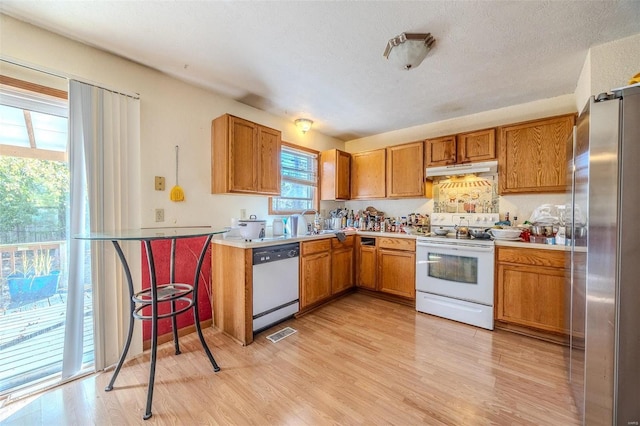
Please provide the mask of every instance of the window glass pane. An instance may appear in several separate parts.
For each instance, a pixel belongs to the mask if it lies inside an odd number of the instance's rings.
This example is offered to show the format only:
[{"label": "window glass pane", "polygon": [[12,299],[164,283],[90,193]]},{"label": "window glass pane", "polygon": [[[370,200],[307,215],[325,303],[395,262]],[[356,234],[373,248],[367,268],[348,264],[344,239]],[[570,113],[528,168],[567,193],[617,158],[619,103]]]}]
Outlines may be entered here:
[{"label": "window glass pane", "polygon": [[281,197],[292,198],[296,198],[313,199],[314,188],[310,186],[283,180],[281,184]]},{"label": "window glass pane", "polygon": [[4,105],[0,105],[0,144],[24,147],[30,147],[29,139],[26,127],[23,110]]},{"label": "window glass pane", "polygon": [[42,149],[46,149],[58,151],[66,151],[67,141],[67,118],[44,114],[36,112],[32,112],[31,114],[37,148]]},{"label": "window glass pane", "polygon": [[287,147],[282,147],[281,154],[281,197],[276,197],[272,198],[272,210],[282,212],[297,212],[314,209],[317,190],[317,155],[304,151],[300,151]]}]

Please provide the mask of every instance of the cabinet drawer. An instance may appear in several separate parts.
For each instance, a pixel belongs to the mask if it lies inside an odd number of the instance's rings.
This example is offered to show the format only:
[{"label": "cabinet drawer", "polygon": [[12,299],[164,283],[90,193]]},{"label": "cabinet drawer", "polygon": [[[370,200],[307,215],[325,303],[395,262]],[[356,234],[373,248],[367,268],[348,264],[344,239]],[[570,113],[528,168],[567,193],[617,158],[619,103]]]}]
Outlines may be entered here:
[{"label": "cabinet drawer", "polygon": [[354,245],[355,237],[352,235],[348,236],[347,236],[345,241],[344,242],[340,242],[337,238],[332,238],[330,239],[332,248],[340,248],[351,247]]},{"label": "cabinet drawer", "polygon": [[400,250],[415,251],[415,239],[398,238],[382,237],[378,239],[378,247],[382,248]]},{"label": "cabinet drawer", "polygon": [[329,251],[331,247],[331,239],[321,239],[323,240],[310,241],[301,243],[301,253],[303,256],[308,254],[326,251]]},{"label": "cabinet drawer", "polygon": [[567,253],[563,251],[538,249],[518,248],[499,247],[497,257],[498,262],[505,263],[513,263],[540,266],[544,266],[560,268],[565,268],[566,264],[565,264]]}]

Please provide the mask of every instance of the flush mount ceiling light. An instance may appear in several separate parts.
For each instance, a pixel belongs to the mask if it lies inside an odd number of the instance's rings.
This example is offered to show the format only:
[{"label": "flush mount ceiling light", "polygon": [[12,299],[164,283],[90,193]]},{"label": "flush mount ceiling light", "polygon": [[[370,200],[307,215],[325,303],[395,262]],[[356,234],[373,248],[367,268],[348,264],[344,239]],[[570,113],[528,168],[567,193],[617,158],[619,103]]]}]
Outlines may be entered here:
[{"label": "flush mount ceiling light", "polygon": [[304,134],[310,130],[313,123],[313,121],[305,118],[295,119],[295,124],[300,131]]},{"label": "flush mount ceiling light", "polygon": [[401,69],[409,70],[418,67],[425,58],[435,42],[434,37],[429,33],[403,33],[389,40],[383,55]]}]

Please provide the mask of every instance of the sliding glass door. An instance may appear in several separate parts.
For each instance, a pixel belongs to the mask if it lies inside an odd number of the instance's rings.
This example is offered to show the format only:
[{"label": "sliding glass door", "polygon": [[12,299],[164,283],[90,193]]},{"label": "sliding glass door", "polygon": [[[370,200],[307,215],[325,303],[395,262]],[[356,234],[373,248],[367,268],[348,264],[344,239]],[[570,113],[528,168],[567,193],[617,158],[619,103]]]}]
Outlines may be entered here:
[{"label": "sliding glass door", "polygon": [[[64,357],[82,357],[82,367],[68,376],[93,370],[94,355],[93,344],[93,314],[89,244],[79,258],[69,259],[68,252],[69,230],[69,189],[70,173],[68,159],[68,105],[65,92],[2,77],[0,88],[0,201],[0,254],[1,258],[0,281],[0,396],[38,384],[54,384],[60,381]],[[67,302],[70,288],[78,288],[82,293],[83,307],[71,317],[67,314]],[[84,262],[86,272],[81,285],[69,286],[69,271],[75,262]],[[65,336],[67,321],[78,321],[82,336]]]}]

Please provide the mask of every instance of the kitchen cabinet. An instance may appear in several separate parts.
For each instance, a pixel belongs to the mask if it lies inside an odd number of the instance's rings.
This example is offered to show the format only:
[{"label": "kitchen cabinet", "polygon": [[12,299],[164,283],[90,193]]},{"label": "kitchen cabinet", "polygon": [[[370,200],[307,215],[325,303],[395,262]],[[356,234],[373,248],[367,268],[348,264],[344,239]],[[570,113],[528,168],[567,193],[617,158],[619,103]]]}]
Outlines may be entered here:
[{"label": "kitchen cabinet", "polygon": [[386,148],[386,196],[389,198],[412,197],[425,197],[424,178],[424,141],[419,141],[411,143],[393,146]]},{"label": "kitchen cabinet", "polygon": [[496,128],[492,128],[459,134],[456,137],[457,162],[462,163],[494,160],[497,158],[496,153]]},{"label": "kitchen cabinet", "polygon": [[252,250],[217,244],[212,244],[211,248],[212,290],[212,306],[214,326],[245,346],[253,341],[253,267]]},{"label": "kitchen cabinet", "polygon": [[472,162],[494,160],[496,159],[496,128],[492,128],[435,138],[425,140],[425,167],[442,166]]},{"label": "kitchen cabinet", "polygon": [[331,238],[331,294],[335,295],[344,291],[354,286],[354,248],[355,236],[349,234],[343,243],[336,238]]},{"label": "kitchen cabinet", "polygon": [[415,240],[407,238],[381,237],[372,237],[358,236],[357,242],[356,277],[356,285],[360,288],[405,299],[415,300]]},{"label": "kitchen cabinet", "polygon": [[300,275],[300,309],[302,310],[331,296],[331,243],[330,239],[301,242]]},{"label": "kitchen cabinet", "polygon": [[382,237],[378,239],[378,252],[377,256],[378,274],[378,289],[382,292],[415,300],[415,240],[410,239]]},{"label": "kitchen cabinet", "polygon": [[349,234],[342,243],[336,238],[331,238],[301,242],[300,275],[300,302],[301,310],[317,305],[333,296],[352,288],[354,284],[354,263],[353,265],[355,236]]},{"label": "kitchen cabinet", "polygon": [[362,152],[352,154],[351,163],[351,199],[374,199],[386,197],[386,149],[380,149]]},{"label": "kitchen cabinet", "polygon": [[566,175],[567,151],[567,143],[572,133],[576,115],[571,114],[500,127],[499,133],[499,194],[565,192],[567,188]]},{"label": "kitchen cabinet", "polygon": [[567,281],[564,276],[569,272],[565,269],[567,252],[559,250],[553,250],[507,247],[496,247],[496,300],[495,319],[507,325],[515,325],[541,332],[548,332],[556,334],[568,334],[568,325],[565,319],[565,298],[568,294]]},{"label": "kitchen cabinet", "polygon": [[213,120],[212,125],[212,193],[236,193],[247,194],[280,195],[280,160],[281,132],[231,115],[226,114]]},{"label": "kitchen cabinet", "polygon": [[377,290],[377,255],[376,238],[357,236],[357,243],[356,268],[356,285],[359,287],[375,291]]},{"label": "kitchen cabinet", "polygon": [[335,149],[326,151],[323,151],[320,156],[320,168],[321,172],[320,189],[320,200],[349,200],[351,195],[350,181],[351,169],[351,154]]}]

